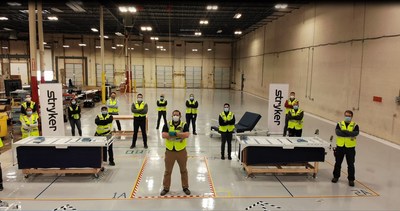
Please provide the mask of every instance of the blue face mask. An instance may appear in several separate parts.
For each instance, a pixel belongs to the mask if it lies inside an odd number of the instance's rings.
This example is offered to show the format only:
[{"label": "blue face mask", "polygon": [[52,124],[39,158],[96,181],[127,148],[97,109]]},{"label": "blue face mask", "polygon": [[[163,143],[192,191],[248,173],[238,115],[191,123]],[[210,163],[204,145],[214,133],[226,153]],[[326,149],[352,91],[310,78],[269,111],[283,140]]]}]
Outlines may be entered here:
[{"label": "blue face mask", "polygon": [[108,112],[106,111],[101,111],[101,112],[103,115],[107,115]]},{"label": "blue face mask", "polygon": [[160,97],[160,100],[164,100],[164,97]]},{"label": "blue face mask", "polygon": [[226,112],[229,112],[229,108],[224,108],[225,113]]},{"label": "blue face mask", "polygon": [[346,116],[344,121],[346,122],[350,122],[352,118],[347,116]]},{"label": "blue face mask", "polygon": [[293,106],[293,109],[297,110],[299,107],[297,106]]},{"label": "blue face mask", "polygon": [[194,97],[192,97],[188,98],[192,101],[194,100]]}]

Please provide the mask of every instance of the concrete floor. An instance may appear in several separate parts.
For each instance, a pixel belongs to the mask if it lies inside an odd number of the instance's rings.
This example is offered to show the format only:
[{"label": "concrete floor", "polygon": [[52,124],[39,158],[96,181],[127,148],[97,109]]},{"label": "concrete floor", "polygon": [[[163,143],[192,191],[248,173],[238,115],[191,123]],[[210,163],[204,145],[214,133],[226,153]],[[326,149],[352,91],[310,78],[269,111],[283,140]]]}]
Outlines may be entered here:
[{"label": "concrete floor", "polygon": [[[148,135],[149,149],[144,149],[142,139],[138,137],[137,148],[130,150],[131,138],[122,138],[115,142],[114,149],[116,166],[105,165],[105,170],[98,179],[90,175],[33,175],[27,178],[12,163],[12,154],[10,150],[0,156],[2,163],[5,189],[0,194],[0,198],[9,204],[8,208],[0,207],[0,210],[14,210],[18,204],[21,210],[118,210],[247,210],[310,210],[398,210],[400,206],[398,196],[400,185],[398,163],[400,159],[399,146],[382,141],[363,133],[358,138],[356,162],[356,187],[348,187],[345,171],[337,184],[330,183],[334,160],[332,152],[328,152],[325,162],[319,165],[320,169],[316,178],[306,174],[277,175],[265,174],[248,177],[234,153],[232,161],[220,159],[220,138],[209,138],[210,125],[216,124],[211,119],[217,119],[225,102],[229,102],[238,121],[245,111],[258,112],[263,116],[256,128],[267,128],[267,101],[249,94],[230,90],[148,89],[140,90],[149,106],[149,130]],[[156,106],[156,99],[163,92],[168,102],[168,119],[173,109],[185,110],[185,100],[191,92],[199,102],[199,115],[197,121],[197,136],[190,136],[187,149],[189,154],[188,165],[191,196],[186,196],[181,189],[179,169],[175,164],[170,192],[164,197],[159,196],[162,186],[165,146],[159,130],[155,130],[157,117]],[[315,129],[319,129],[321,138],[328,140],[334,133],[335,123],[310,115],[306,112],[303,136],[313,136]],[[83,136],[92,136],[95,130],[94,118],[99,112],[102,105],[98,103],[95,108],[84,108],[82,118]],[[134,94],[123,94],[118,96],[120,101],[120,114],[130,114],[130,106],[134,99]],[[132,130],[132,121],[121,121],[123,129]],[[69,123],[65,123],[67,135],[70,135]],[[346,171],[345,161],[341,168]]]}]

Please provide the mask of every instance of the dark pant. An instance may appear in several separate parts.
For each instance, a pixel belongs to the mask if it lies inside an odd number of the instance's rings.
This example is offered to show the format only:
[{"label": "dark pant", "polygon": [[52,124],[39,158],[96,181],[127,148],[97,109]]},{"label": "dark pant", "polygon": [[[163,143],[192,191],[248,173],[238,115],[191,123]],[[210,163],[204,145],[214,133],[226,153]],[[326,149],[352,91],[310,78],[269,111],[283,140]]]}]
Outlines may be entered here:
[{"label": "dark pant", "polygon": [[142,136],[144,144],[144,146],[147,146],[147,142],[146,125],[146,117],[134,117],[134,132],[132,142],[132,146],[136,146],[137,135],[140,127],[141,133],[142,131]]},{"label": "dark pant", "polygon": [[1,163],[0,164],[0,184],[4,183],[3,182],[2,176],[2,172]]},{"label": "dark pant", "polygon": [[77,119],[69,118],[69,121],[71,126],[71,130],[72,136],[75,136],[75,124],[78,130],[79,136],[82,136],[81,123],[80,119]]},{"label": "dark pant", "polygon": [[289,122],[288,116],[290,115],[286,114],[285,117],[285,123],[284,127],[283,136],[286,136],[287,135],[288,127],[287,129],[288,125],[288,120]]},{"label": "dark pant", "polygon": [[347,148],[343,146],[344,147],[336,147],[336,150],[334,151],[335,159],[335,165],[333,173],[333,175],[335,178],[339,178],[340,177],[341,169],[341,165],[343,161],[344,157],[346,157],[346,161],[348,166],[348,180],[350,181],[354,181],[355,179],[355,165],[354,167],[355,159],[355,153],[356,155],[355,147],[349,148]]},{"label": "dark pant", "polygon": [[294,129],[288,129],[289,135],[289,137],[301,137],[302,135],[302,129],[298,130]]},{"label": "dark pant", "polygon": [[[118,130],[121,131],[121,125],[119,120],[115,120],[117,125]],[[120,115],[117,113],[109,113],[112,115]]]},{"label": "dark pant", "polygon": [[113,144],[112,144],[108,146],[108,151],[107,148],[105,147],[103,147],[103,161],[105,161],[106,163],[107,159],[107,152],[108,152],[109,160],[108,158],[109,162],[114,162],[113,151]]},{"label": "dark pant", "polygon": [[223,156],[224,158],[225,146],[226,141],[228,144],[228,157],[231,157],[231,152],[232,146],[231,144],[232,140],[232,136],[233,136],[231,132],[221,132],[221,156]]},{"label": "dark pant", "polygon": [[196,133],[196,122],[197,114],[186,114],[186,121],[188,125],[188,129],[190,127],[190,123],[192,120],[193,133]]},{"label": "dark pant", "polygon": [[159,128],[159,124],[160,124],[161,117],[163,117],[164,121],[164,124],[167,125],[166,115],[166,111],[158,111],[157,127],[157,129]]}]

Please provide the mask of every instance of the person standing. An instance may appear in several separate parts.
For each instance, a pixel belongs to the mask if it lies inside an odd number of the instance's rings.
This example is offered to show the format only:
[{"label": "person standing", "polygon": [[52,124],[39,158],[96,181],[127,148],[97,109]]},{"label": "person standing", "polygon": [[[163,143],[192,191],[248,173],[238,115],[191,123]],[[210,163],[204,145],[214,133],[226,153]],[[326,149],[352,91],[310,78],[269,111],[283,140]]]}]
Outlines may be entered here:
[{"label": "person standing", "polygon": [[[107,101],[108,113],[111,115],[118,115],[119,113],[119,102],[117,98],[116,100],[116,92],[112,92],[109,99]],[[120,132],[121,130],[121,125],[119,120],[116,120],[117,127]]]},{"label": "person standing", "polygon": [[189,189],[188,179],[187,162],[188,157],[186,149],[187,143],[187,139],[189,136],[189,128],[186,123],[181,121],[181,112],[178,110],[174,110],[172,114],[172,121],[165,125],[162,130],[162,136],[165,140],[166,149],[165,156],[165,169],[163,181],[163,189],[160,194],[162,196],[166,195],[169,192],[171,183],[171,176],[173,168],[176,160],[180,168],[181,178],[181,182],[183,190],[186,195],[190,195],[191,193]]},{"label": "person standing", "polygon": [[27,108],[31,108],[33,113],[37,113],[37,106],[34,101],[31,100],[31,95],[26,95],[25,100],[21,105],[21,115],[25,115],[27,114],[26,111]]},{"label": "person standing", "polygon": [[164,120],[164,125],[167,125],[166,115],[166,111],[167,101],[166,99],[165,101],[164,94],[161,94],[159,100],[157,100],[157,108],[158,114],[157,125],[156,129],[159,129],[159,126],[160,122],[162,116]]},{"label": "person standing", "polygon": [[302,133],[303,123],[304,111],[300,109],[299,108],[299,103],[297,102],[296,101],[293,105],[293,109],[290,110],[288,114],[288,127],[289,137],[301,137]]},{"label": "person standing", "polygon": [[230,106],[227,102],[224,105],[224,111],[220,113],[219,118],[219,131],[221,134],[221,159],[224,160],[225,158],[225,153],[224,155],[225,149],[225,144],[227,141],[228,145],[228,160],[231,160],[231,151],[232,147],[231,144],[232,140],[233,132],[235,128],[235,118],[234,113],[230,111]]},{"label": "person standing", "polygon": [[75,136],[75,124],[78,130],[79,136],[82,136],[81,123],[81,119],[80,121],[81,115],[81,109],[76,100],[77,99],[72,99],[70,105],[68,109],[68,115],[71,128],[72,137],[73,136]]},{"label": "person standing", "polygon": [[196,130],[196,122],[198,110],[198,103],[195,99],[194,101],[194,94],[190,94],[189,98],[190,99],[186,101],[186,121],[188,125],[189,128],[192,121],[192,127],[193,131],[192,131],[194,135],[197,135]]},{"label": "person standing", "polygon": [[355,158],[356,150],[355,152],[356,142],[356,138],[359,134],[359,126],[352,120],[353,116],[353,112],[347,109],[344,114],[344,121],[338,122],[336,126],[335,132],[337,136],[336,141],[336,146],[334,149],[335,160],[335,164],[333,174],[332,183],[337,183],[339,179],[341,171],[341,165],[343,161],[344,157],[346,157],[346,161],[348,166],[348,180],[349,186],[354,186],[355,176],[355,168],[354,164],[355,162]]},{"label": "person standing", "polygon": [[286,136],[287,134],[288,128],[288,124],[289,118],[288,120],[289,115],[289,112],[292,108],[293,110],[293,104],[299,101],[295,98],[295,92],[291,92],[290,95],[289,100],[288,98],[285,102],[285,124],[283,134],[283,136]]},{"label": "person standing", "polygon": [[26,115],[21,115],[20,118],[21,126],[22,138],[24,138],[32,136],[39,136],[39,132],[38,125],[39,117],[37,113],[33,113],[32,109],[31,107],[27,107],[26,111]]},{"label": "person standing", "polygon": [[142,136],[144,144],[144,148],[147,149],[148,147],[147,143],[146,124],[146,117],[148,110],[148,105],[143,100],[143,95],[139,93],[137,96],[137,102],[133,103],[131,106],[131,110],[134,116],[133,124],[134,126],[134,132],[132,142],[132,146],[131,144],[130,149],[132,149],[136,147],[136,142],[139,129],[139,126],[142,133]]},{"label": "person standing", "polygon": [[[97,126],[95,136],[106,136],[106,137],[111,134],[112,124],[113,120],[113,116],[108,114],[108,108],[104,106],[101,109],[101,113],[97,115],[95,119],[95,123]],[[107,152],[108,150],[109,161],[109,165],[111,166],[115,166],[115,164],[113,154],[113,144],[110,144],[107,151],[104,146],[103,151],[103,161],[107,162]]]}]

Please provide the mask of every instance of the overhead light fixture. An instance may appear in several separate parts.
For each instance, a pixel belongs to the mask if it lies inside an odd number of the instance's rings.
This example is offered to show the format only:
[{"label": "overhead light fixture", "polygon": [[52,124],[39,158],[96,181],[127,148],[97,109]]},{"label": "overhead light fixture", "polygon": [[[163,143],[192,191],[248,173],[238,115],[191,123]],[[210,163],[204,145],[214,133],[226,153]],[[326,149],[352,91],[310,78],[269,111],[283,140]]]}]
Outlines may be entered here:
[{"label": "overhead light fixture", "polygon": [[192,49],[193,52],[197,52],[199,50],[197,49]]},{"label": "overhead light fixture", "polygon": [[122,13],[128,13],[126,12],[132,13],[136,13],[137,11],[137,9],[133,6],[119,6],[119,11]]},{"label": "overhead light fixture", "polygon": [[3,16],[1,18],[0,16],[0,20],[8,20],[8,18]]},{"label": "overhead light fixture", "polygon": [[144,31],[152,31],[152,27],[148,26],[141,26],[141,30]]},{"label": "overhead light fixture", "polygon": [[140,46],[141,45],[137,43],[133,44],[136,46]]},{"label": "overhead light fixture", "polygon": [[120,32],[116,32],[114,33],[118,36],[125,36]]},{"label": "overhead light fixture", "polygon": [[158,49],[163,49],[163,46],[157,46]]},{"label": "overhead light fixture", "polygon": [[167,51],[166,50],[165,48],[163,48],[159,50],[163,51]]},{"label": "overhead light fixture", "polygon": [[64,48],[69,48],[71,46],[67,45],[63,45]]},{"label": "overhead light fixture", "polygon": [[205,8],[208,10],[217,10],[218,8],[218,6],[216,5],[209,5]]},{"label": "overhead light fixture", "polygon": [[125,45],[121,44],[117,44],[116,46],[119,47],[123,47]]},{"label": "overhead light fixture", "polygon": [[54,16],[48,16],[48,20],[53,21],[57,21],[58,19],[58,17]]},{"label": "overhead light fixture", "polygon": [[44,45],[48,44],[46,43],[48,42],[43,42]]},{"label": "overhead light fixture", "polygon": [[236,13],[233,18],[236,19],[237,19],[241,18],[242,14],[240,13]]},{"label": "overhead light fixture", "polygon": [[212,49],[210,48],[208,48],[207,51],[212,51]]},{"label": "overhead light fixture", "polygon": [[146,48],[144,49],[147,51],[150,49]]},{"label": "overhead light fixture", "polygon": [[[108,36],[104,35],[104,38],[106,39],[110,38]],[[101,38],[101,35],[98,36]]]},{"label": "overhead light fixture", "polygon": [[68,2],[65,4],[75,12],[81,12],[79,13],[86,12],[86,10],[82,8],[82,2],[80,1],[72,1],[72,0]]},{"label": "overhead light fixture", "polygon": [[157,37],[150,37],[151,40],[159,40],[159,38]]},{"label": "overhead light fixture", "polygon": [[6,31],[12,31],[13,29],[8,28],[4,27],[3,29]]},{"label": "overhead light fixture", "polygon": [[57,12],[62,13],[63,11],[57,8],[54,7],[50,9],[54,11]]},{"label": "overhead light fixture", "polygon": [[128,48],[128,50],[134,50],[134,48]]},{"label": "overhead light fixture", "polygon": [[94,48],[99,49],[101,48],[101,46],[97,46]]},{"label": "overhead light fixture", "polygon": [[200,20],[200,24],[205,25],[209,24],[208,23],[208,20]]},{"label": "overhead light fixture", "polygon": [[195,36],[201,36],[203,34],[200,32],[195,32]]},{"label": "overhead light fixture", "polygon": [[98,29],[94,28],[92,28],[90,29],[94,32],[98,32]]},{"label": "overhead light fixture", "polygon": [[110,47],[115,50],[117,48],[114,46]]},{"label": "overhead light fixture", "polygon": [[218,30],[217,33],[222,33],[222,30]]},{"label": "overhead light fixture", "polygon": [[239,35],[242,34],[242,31],[235,31],[234,33],[235,35]]},{"label": "overhead light fixture", "polygon": [[87,45],[83,43],[79,43],[81,44],[77,44],[81,47],[85,47]]},{"label": "overhead light fixture", "polygon": [[18,2],[8,2],[6,3],[10,6],[21,6],[22,4]]},{"label": "overhead light fixture", "polygon": [[275,7],[277,9],[286,9],[288,5],[289,4],[276,4]]},{"label": "overhead light fixture", "polygon": [[3,45],[2,49],[8,49],[8,47],[4,46]]}]

